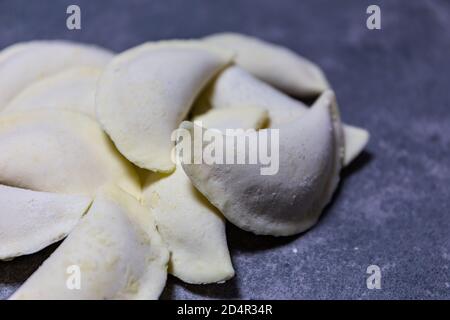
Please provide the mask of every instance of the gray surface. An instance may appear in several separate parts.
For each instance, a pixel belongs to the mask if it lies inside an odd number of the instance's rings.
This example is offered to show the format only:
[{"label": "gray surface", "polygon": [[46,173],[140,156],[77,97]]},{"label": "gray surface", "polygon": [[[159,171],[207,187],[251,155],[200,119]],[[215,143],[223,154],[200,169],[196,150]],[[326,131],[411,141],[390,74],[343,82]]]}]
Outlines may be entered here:
[{"label": "gray surface", "polygon": [[[264,1],[71,1],[12,1],[0,1],[0,48],[18,41],[47,38],[60,38],[95,43],[119,51],[148,40],[179,37],[197,37],[214,32],[232,30],[250,34],[288,46],[315,61],[323,67],[336,91],[343,117],[347,122],[368,128],[373,136],[367,150],[345,173],[337,195],[315,228],[303,235],[286,238],[256,237],[228,225],[229,242],[237,274],[234,279],[222,285],[192,286],[170,278],[162,298],[345,298],[357,299],[402,298],[450,298],[450,166],[450,31],[450,4],[446,1]],[[52,250],[47,249],[42,253],[0,264],[0,296],[6,298],[44,259]],[[72,32],[65,29],[65,9],[68,3],[81,3],[83,31]],[[365,26],[365,9],[369,3],[382,4],[382,31],[368,31]],[[382,269],[382,290],[366,289],[366,267],[377,263]]]}]

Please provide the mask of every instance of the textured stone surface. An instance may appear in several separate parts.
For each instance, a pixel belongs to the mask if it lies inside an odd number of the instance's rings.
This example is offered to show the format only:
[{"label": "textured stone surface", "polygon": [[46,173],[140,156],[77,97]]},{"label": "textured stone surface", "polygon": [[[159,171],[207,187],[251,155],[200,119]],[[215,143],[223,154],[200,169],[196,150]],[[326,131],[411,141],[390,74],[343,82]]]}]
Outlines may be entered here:
[{"label": "textured stone surface", "polygon": [[[149,40],[179,37],[196,37],[219,31],[236,31],[250,34],[285,45],[317,62],[325,71],[336,91],[345,122],[369,128],[372,136],[367,151],[345,171],[338,193],[315,228],[302,235],[286,238],[257,237],[228,225],[229,242],[237,275],[233,280],[221,285],[191,286],[170,278],[162,298],[232,298],[323,299],[450,298],[450,57],[450,4],[446,1],[294,1],[118,1],[36,1],[11,0],[0,2],[0,49],[18,41],[49,38],[64,39],[95,43],[119,51]],[[0,296],[6,298],[52,252],[51,248],[41,253],[0,264]],[[65,27],[65,8],[75,2],[82,7],[82,31],[68,31]],[[378,3],[382,10],[382,31],[369,31],[365,25],[367,5]],[[382,268],[382,290],[366,289],[366,267],[373,263]]]}]

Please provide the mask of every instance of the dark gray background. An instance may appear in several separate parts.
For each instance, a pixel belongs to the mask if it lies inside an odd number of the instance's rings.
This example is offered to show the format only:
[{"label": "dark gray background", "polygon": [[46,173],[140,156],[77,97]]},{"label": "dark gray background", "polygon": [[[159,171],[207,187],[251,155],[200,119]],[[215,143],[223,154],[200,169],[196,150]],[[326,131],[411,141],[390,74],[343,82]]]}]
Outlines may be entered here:
[{"label": "dark gray background", "polygon": [[[220,31],[239,31],[285,45],[318,63],[325,71],[336,92],[343,117],[347,123],[363,126],[372,132],[368,149],[342,174],[343,178],[335,198],[316,227],[300,236],[284,238],[258,237],[228,225],[229,243],[237,276],[225,284],[200,286],[186,285],[170,276],[163,298],[193,298],[368,299],[405,298],[409,299],[450,298],[450,186],[450,5],[448,1],[406,1],[273,1],[128,1],[0,1],[0,48],[21,41],[37,39],[68,39],[99,44],[118,52],[146,41],[168,38],[197,37]],[[51,252],[51,248],[41,253],[0,264],[0,297],[7,298]],[[66,7],[70,4],[80,4],[82,11],[82,31],[68,31],[65,26]],[[380,4],[382,12],[382,31],[369,31],[366,27],[366,9],[369,4]],[[382,268],[382,290],[366,289],[366,267],[373,263]]]}]

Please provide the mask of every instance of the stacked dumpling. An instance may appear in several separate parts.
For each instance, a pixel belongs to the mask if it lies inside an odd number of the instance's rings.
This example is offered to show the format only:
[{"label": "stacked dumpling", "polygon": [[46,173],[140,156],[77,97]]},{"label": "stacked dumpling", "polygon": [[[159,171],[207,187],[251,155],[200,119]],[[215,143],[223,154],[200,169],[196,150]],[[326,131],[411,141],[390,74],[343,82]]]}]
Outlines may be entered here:
[{"label": "stacked dumpling", "polygon": [[[226,239],[225,220],[256,234],[282,236],[300,233],[312,227],[331,198],[339,180],[339,171],[361,152],[368,140],[368,131],[341,123],[335,96],[319,67],[288,49],[240,34],[218,34],[196,40],[172,40],[146,43],[117,55],[97,47],[60,41],[36,41],[14,45],[0,51],[0,259],[5,260],[36,252],[53,243],[64,239],[62,243],[32,276],[13,294],[12,299],[157,299],[164,288],[168,272],[188,283],[199,284],[223,282],[235,276]],[[217,137],[229,138],[227,129],[246,129],[236,135],[252,133],[258,138],[275,132],[279,137],[278,171],[269,175],[261,174],[261,163],[246,164],[190,162],[185,155],[174,155],[174,132],[181,130],[195,136],[195,131],[214,130]],[[81,276],[81,287],[74,289],[67,285],[68,268],[78,266]],[[310,108],[297,99],[318,97]],[[236,146],[227,144],[223,152],[238,154]],[[210,147],[205,143],[196,146],[202,152]]]}]

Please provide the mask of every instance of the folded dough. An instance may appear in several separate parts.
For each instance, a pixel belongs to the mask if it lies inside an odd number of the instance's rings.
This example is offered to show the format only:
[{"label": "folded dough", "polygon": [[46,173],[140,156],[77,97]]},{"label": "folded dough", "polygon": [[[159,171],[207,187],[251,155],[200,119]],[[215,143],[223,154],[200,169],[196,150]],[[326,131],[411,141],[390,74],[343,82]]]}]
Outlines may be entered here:
[{"label": "folded dough", "polygon": [[[277,128],[304,115],[309,108],[301,102],[290,97],[261,81],[257,79],[244,70],[236,66],[232,66],[220,73],[220,74],[212,85],[203,93],[201,98],[196,106],[197,109],[192,112],[199,114],[209,107],[216,108],[228,108],[238,105],[242,105],[258,107],[265,109],[269,112],[270,122],[269,128]],[[368,141],[369,133],[364,129],[355,127],[344,124],[343,128],[346,139],[344,140],[349,143],[348,149],[345,145],[345,152],[341,150],[343,159],[343,163],[348,164],[363,150]]]},{"label": "folded dough", "polygon": [[225,222],[222,216],[194,187],[186,176],[181,166],[177,165],[176,171],[168,175],[155,173],[150,174],[144,188],[144,199],[154,215],[158,229],[171,254],[169,272],[185,282],[195,284],[213,283],[225,281],[234,276],[234,271],[228,249],[225,230]]},{"label": "folded dough", "polygon": [[154,43],[147,43],[131,49],[116,56],[106,68],[100,80],[97,93],[96,108],[98,119],[121,153],[129,160],[138,166],[153,171],[170,172],[175,166],[170,157],[173,146],[171,135],[185,117],[197,95],[212,77],[221,69],[231,62],[232,54],[227,51],[215,48],[202,42],[201,41],[166,41]]},{"label": "folded dough", "polygon": [[[133,197],[119,189],[113,188],[101,192],[93,202],[92,207],[66,239],[42,265],[13,295],[10,299],[157,299],[162,291],[166,281],[169,254],[156,230],[150,213]],[[80,284],[79,289],[69,286],[71,279],[70,271],[72,266],[79,268]]]},{"label": "folded dough", "polygon": [[58,193],[79,194],[94,196],[100,186],[111,183],[116,184],[137,197],[141,194],[139,179],[134,169],[117,151],[111,142],[94,119],[77,112],[65,110],[51,110],[44,109],[0,116],[0,183],[7,185],[34,190]]},{"label": "folded dough", "polygon": [[[197,189],[233,223],[242,229],[259,234],[279,236],[293,235],[305,231],[316,223],[323,209],[330,200],[339,180],[339,172],[341,167],[340,150],[341,141],[340,122],[333,92],[327,90],[304,115],[280,127],[279,132],[279,172],[274,175],[260,175],[260,165],[242,164],[188,164],[183,161],[183,169]],[[194,124],[184,121],[181,126],[193,132]],[[265,130],[275,129],[264,129],[257,132],[260,134]],[[226,152],[238,152],[235,150],[226,150]]]},{"label": "folded dough", "polygon": [[63,238],[73,229],[81,217],[87,210],[91,202],[91,197],[75,195],[66,195],[32,191],[23,189],[0,185],[0,260],[7,260],[21,255],[34,253]]},{"label": "folded dough", "polygon": [[33,82],[66,69],[77,66],[102,67],[112,58],[112,53],[96,46],[87,45],[74,43],[66,41],[34,41],[17,44],[0,51],[0,93],[0,111],[20,92]]},{"label": "folded dough", "polygon": [[[301,102],[290,97],[275,89],[269,85],[259,80],[238,66],[230,66],[219,74],[219,75],[212,85],[203,93],[201,103],[209,103],[209,107],[216,108],[227,108],[239,106],[248,106],[257,107],[265,109],[269,112],[270,122],[270,126],[275,128],[286,122],[304,114],[308,107]],[[200,109],[207,109],[207,107],[199,105]],[[193,112],[198,113],[195,109]]]},{"label": "folded dough", "polygon": [[329,87],[327,80],[321,69],[315,64],[287,48],[277,45],[252,37],[235,33],[220,33],[203,38],[206,42],[232,50],[237,53],[236,59],[236,63],[260,79],[294,96],[312,96],[320,94]]},{"label": "folded dough", "polygon": [[[222,216],[192,184],[179,163],[171,175],[155,174],[149,175],[144,187],[144,199],[154,214],[158,229],[171,254],[169,272],[187,283],[199,284],[221,282],[226,281],[235,275],[228,249],[225,230],[225,222]],[[267,120],[267,113],[260,108],[244,107],[223,109],[214,109],[196,118],[205,127],[221,130],[232,129],[259,129]]]},{"label": "folded dough", "polygon": [[63,108],[81,112],[95,118],[95,94],[98,80],[102,72],[102,68],[92,67],[75,67],[44,78],[33,83],[23,90],[2,110],[2,114],[14,112],[46,108],[52,109]]}]

